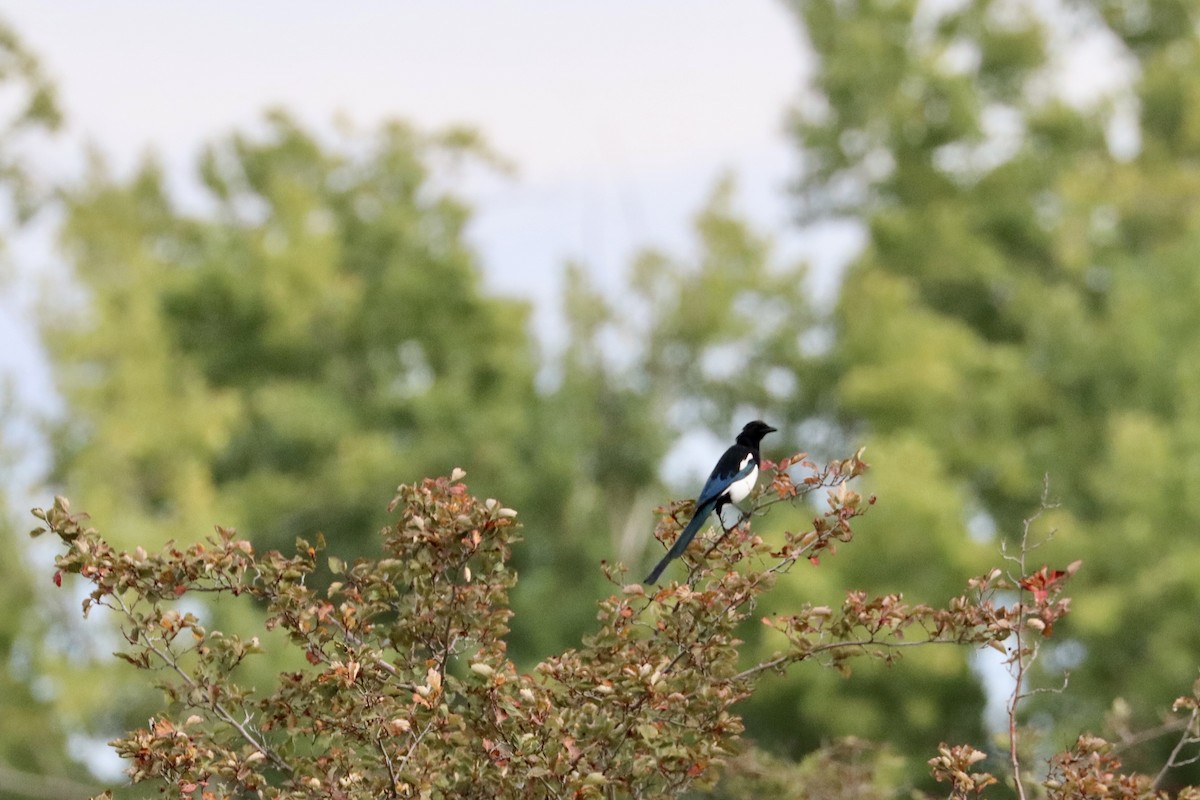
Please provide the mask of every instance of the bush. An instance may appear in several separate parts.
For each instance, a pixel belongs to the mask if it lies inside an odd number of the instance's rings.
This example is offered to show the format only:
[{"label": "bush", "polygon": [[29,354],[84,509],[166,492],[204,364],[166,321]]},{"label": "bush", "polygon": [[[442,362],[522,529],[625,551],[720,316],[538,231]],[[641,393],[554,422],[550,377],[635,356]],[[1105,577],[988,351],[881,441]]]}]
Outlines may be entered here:
[{"label": "bush", "polygon": [[[324,543],[298,542],[295,555],[261,553],[229,528],[186,548],[169,544],[161,553],[117,552],[62,498],[34,514],[65,544],[54,578],[76,573],[93,585],[83,613],[98,605],[114,611],[128,646],[117,655],[138,669],[164,673],[165,708],[146,725],[113,742],[133,779],[204,797],[472,797],[509,798],[664,797],[714,785],[724,764],[737,791],[792,768],[736,755],[743,726],[734,707],[769,676],[809,660],[835,669],[862,655],[891,659],[904,648],[943,643],[998,648],[1017,666],[1027,664],[1070,603],[1060,592],[1074,568],[1025,570],[1011,578],[998,569],[968,582],[965,592],[942,609],[908,603],[900,596],[849,592],[840,608],[805,605],[791,614],[762,619],[786,644],[774,656],[748,666],[740,664],[737,633],[763,595],[801,559],[814,559],[853,539],[852,522],[874,503],[849,487],[868,468],[857,455],[820,468],[800,456],[763,467],[764,486],[740,524],[712,544],[693,544],[687,580],[657,590],[627,582],[624,566],[603,566],[615,592],[599,604],[597,627],[580,645],[520,672],[506,654],[509,591],[518,579],[508,564],[519,526],[516,511],[469,494],[461,472],[400,487],[390,507],[396,521],[382,531],[383,558],[346,564],[329,556],[333,582],[321,590],[310,586]],[[289,646],[304,657],[264,692],[239,683],[239,664],[264,651],[266,637],[210,630],[182,599],[199,593],[241,597],[266,609],[265,628],[286,631]],[[1046,788],[1052,796],[1080,796],[1099,781],[1117,797],[1148,791],[1150,779],[1119,779],[1100,739],[1082,743],[1057,760]],[[931,762],[935,778],[949,783],[954,796],[976,796],[997,779],[971,770],[983,753],[967,745],[945,746]],[[749,517],[773,504],[788,503],[801,514],[811,493],[827,492],[825,511],[773,546],[752,533]],[[677,535],[687,504],[664,508],[656,533],[664,541]],[[819,759],[811,786],[828,786],[838,759]],[[1018,593],[1019,603],[998,603],[999,590]],[[796,773],[812,777],[811,763]]]}]

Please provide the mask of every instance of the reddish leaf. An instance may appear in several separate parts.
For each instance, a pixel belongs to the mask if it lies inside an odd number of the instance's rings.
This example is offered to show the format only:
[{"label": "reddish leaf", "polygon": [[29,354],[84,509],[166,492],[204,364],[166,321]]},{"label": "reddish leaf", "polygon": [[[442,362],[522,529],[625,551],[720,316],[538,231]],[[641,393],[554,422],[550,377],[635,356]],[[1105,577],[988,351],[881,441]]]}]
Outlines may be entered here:
[{"label": "reddish leaf", "polygon": [[1037,604],[1042,604],[1047,600],[1051,590],[1057,588],[1057,584],[1068,574],[1062,570],[1050,570],[1045,565],[1037,572],[1018,581],[1021,588],[1032,593]]}]

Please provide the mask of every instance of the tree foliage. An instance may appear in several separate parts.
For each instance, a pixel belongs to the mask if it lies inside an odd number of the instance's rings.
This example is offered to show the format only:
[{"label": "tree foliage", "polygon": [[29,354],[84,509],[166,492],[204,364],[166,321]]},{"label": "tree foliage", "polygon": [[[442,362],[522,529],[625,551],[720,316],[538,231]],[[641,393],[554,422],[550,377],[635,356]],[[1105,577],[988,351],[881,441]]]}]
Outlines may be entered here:
[{"label": "tree foliage", "polygon": [[57,478],[91,497],[97,516],[138,541],[150,541],[175,524],[189,525],[213,516],[254,529],[259,540],[277,545],[318,530],[350,543],[380,517],[368,511],[363,496],[379,492],[396,471],[437,472],[455,459],[475,464],[499,483],[506,473],[501,467],[527,423],[520,412],[531,400],[533,364],[523,305],[484,297],[476,258],[462,238],[468,208],[436,187],[429,164],[441,158],[475,157],[469,140],[460,134],[426,138],[397,123],[328,147],[281,113],[274,113],[259,136],[234,135],[209,147],[197,165],[210,208],[204,213],[184,211],[168,192],[160,168],[148,161],[128,181],[112,177],[97,163],[85,184],[70,192],[62,242],[87,305],[74,314],[61,306],[44,320],[61,388],[74,412],[71,427],[61,433]]},{"label": "tree foliage", "polygon": [[[1197,341],[1195,102],[1197,73],[1196,5],[1189,2],[1072,2],[1044,6],[989,0],[950,4],[815,1],[793,4],[819,60],[809,91],[794,113],[794,131],[805,165],[795,196],[806,218],[856,218],[867,230],[867,246],[847,271],[836,314],[829,402],[846,425],[861,432],[877,462],[910,464],[921,480],[875,484],[875,490],[910,508],[936,494],[940,513],[927,515],[922,538],[940,544],[935,564],[950,564],[972,547],[963,531],[1011,540],[1023,515],[1037,504],[1045,475],[1061,505],[1044,522],[1058,532],[1048,551],[1084,557],[1076,616],[1041,685],[1056,685],[1069,667],[1070,692],[1042,698],[1062,737],[1102,725],[1114,697],[1137,709],[1122,723],[1128,732],[1157,724],[1158,711],[1195,678],[1200,637],[1188,614],[1200,600],[1194,575],[1200,556],[1191,532],[1200,520],[1194,489],[1195,441],[1200,427],[1193,356]],[[1112,84],[1091,98],[1067,91],[1069,79],[1104,66]],[[1172,745],[1163,739],[1131,757],[1158,764]],[[1092,57],[1074,60],[1086,44]]]},{"label": "tree foliage", "polygon": [[[809,496],[824,489],[825,510],[770,544],[743,523],[729,533],[691,547],[688,579],[657,590],[623,582],[624,566],[605,568],[616,591],[598,604],[597,623],[581,644],[520,671],[506,653],[516,511],[469,495],[461,472],[400,487],[389,508],[396,517],[381,533],[382,557],[348,562],[329,556],[334,581],[323,589],[312,586],[320,546],[299,540],[294,557],[261,551],[226,527],[201,544],[169,544],[156,553],[117,550],[62,498],[35,516],[63,542],[54,581],[74,573],[92,585],[83,612],[99,607],[114,611],[127,644],[117,655],[132,667],[158,675],[167,703],[148,723],[114,742],[133,779],[200,796],[335,797],[661,797],[712,784],[736,748],[743,727],[735,709],[765,677],[802,665],[838,668],[864,656],[893,660],[902,649],[943,645],[996,646],[1015,637],[1047,637],[1069,604],[1060,594],[1070,572],[1038,570],[1010,584],[999,569],[967,582],[967,589],[943,609],[907,602],[900,596],[849,592],[839,608],[806,605],[760,621],[774,634],[777,650],[771,658],[747,664],[740,657],[738,635],[761,599],[798,564],[853,540],[853,522],[875,503],[848,487],[867,467],[857,456],[820,467],[801,458],[766,465],[768,487],[754,503],[753,515],[779,503],[791,505],[790,520],[803,521]],[[303,654],[268,687],[248,686],[239,669],[264,650],[266,635],[215,629],[186,603],[196,593],[258,599],[268,610],[265,627],[286,632],[288,648]],[[662,515],[657,533],[666,540],[679,533],[675,506]],[[1008,588],[1029,598],[1011,606],[998,601],[997,591]]]}]

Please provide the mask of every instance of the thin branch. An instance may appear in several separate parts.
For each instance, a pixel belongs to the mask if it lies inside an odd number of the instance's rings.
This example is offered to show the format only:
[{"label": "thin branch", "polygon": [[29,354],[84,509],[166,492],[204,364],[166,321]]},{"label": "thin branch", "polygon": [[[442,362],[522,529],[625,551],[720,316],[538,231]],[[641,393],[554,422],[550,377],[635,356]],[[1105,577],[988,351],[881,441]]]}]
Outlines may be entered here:
[{"label": "thin branch", "polygon": [[[1009,664],[1014,680],[1014,686],[1007,705],[1009,742],[1008,755],[1018,800],[1026,800],[1026,794],[1022,779],[1018,737],[1017,714],[1019,705],[1023,699],[1040,691],[1025,692],[1023,688],[1027,671],[1038,656],[1039,646],[1036,642],[1027,652],[1023,638],[1024,626],[1022,621],[1025,610],[1024,603],[1019,600],[1016,606],[1017,625],[1014,630],[1015,646],[1009,659]],[[1008,575],[1014,585],[1021,586],[1021,580],[1027,573],[1027,554],[1047,540],[1030,543],[1031,527],[1044,511],[1058,507],[1056,503],[1051,503],[1049,499],[1049,475],[1043,477],[1043,487],[1039,509],[1023,521],[1019,553],[1015,556],[1008,555],[1002,541],[1001,552],[1003,558],[1017,565],[1020,576]],[[1053,536],[1053,531],[1047,537]]]},{"label": "thin branch", "polygon": [[[242,738],[278,768],[289,774],[294,773],[294,768],[265,743],[250,732],[248,724],[239,723],[228,710],[218,700],[210,699],[209,706],[223,722],[231,726],[240,734]],[[202,688],[196,680],[178,664],[178,662],[169,651],[161,650],[151,639],[142,635],[145,646],[180,677],[190,689]],[[110,596],[119,604],[121,612],[130,618],[130,609],[116,593]]]},{"label": "thin branch", "polygon": [[789,662],[803,660],[813,655],[842,648],[867,650],[871,646],[897,650],[917,646],[962,644],[958,639],[930,639],[903,641],[889,641],[872,638],[865,639],[836,641],[815,645],[801,654],[793,652],[778,656],[742,671],[731,678],[733,682],[739,681],[778,667]]},{"label": "thin branch", "polygon": [[1173,718],[1159,726],[1136,733],[1122,733],[1120,742],[1114,746],[1114,752],[1121,752],[1131,749],[1158,738],[1187,728],[1191,720],[1182,718]]},{"label": "thin branch", "polygon": [[[443,634],[444,642],[444,646],[443,651],[439,660],[438,669],[439,676],[444,680],[449,657],[453,650],[453,644],[451,640],[453,611],[454,607],[453,602],[450,607],[446,609],[446,622]],[[457,600],[457,592],[454,592],[454,599]]]},{"label": "thin branch", "polygon": [[387,751],[383,741],[382,737],[375,737],[375,744],[383,760],[389,776],[389,787],[388,796],[393,797],[398,797],[397,790],[398,778],[390,756]]},{"label": "thin branch", "polygon": [[[1018,749],[1017,714],[1018,704],[1022,698],[1021,687],[1023,683],[1025,671],[1028,665],[1023,651],[1022,636],[1023,625],[1018,623],[1015,627],[1015,684],[1007,705],[1009,741],[1009,762],[1013,772],[1013,779],[1019,800],[1025,800],[1026,796],[1021,776],[1021,767]],[[1019,602],[1017,608],[1019,621],[1023,606]],[[1025,550],[1023,545],[1021,553],[1022,567],[1024,559]]]},{"label": "thin branch", "polygon": [[399,766],[403,767],[412,757],[420,743],[430,731],[436,718],[435,715],[431,717],[423,728],[413,740],[401,761]]},{"label": "thin branch", "polygon": [[1159,786],[1169,771],[1173,768],[1185,765],[1194,762],[1197,758],[1186,759],[1181,761],[1177,758],[1186,744],[1198,742],[1198,738],[1192,733],[1200,716],[1200,709],[1193,709],[1184,728],[1184,732],[1176,743],[1167,761],[1156,775],[1151,785],[1151,791],[1155,791]]},{"label": "thin branch", "polygon": [[1044,694],[1062,694],[1067,688],[1069,684],[1070,673],[1064,670],[1062,685],[1055,687],[1037,687],[1021,693],[1019,699],[1023,701],[1024,699]]}]

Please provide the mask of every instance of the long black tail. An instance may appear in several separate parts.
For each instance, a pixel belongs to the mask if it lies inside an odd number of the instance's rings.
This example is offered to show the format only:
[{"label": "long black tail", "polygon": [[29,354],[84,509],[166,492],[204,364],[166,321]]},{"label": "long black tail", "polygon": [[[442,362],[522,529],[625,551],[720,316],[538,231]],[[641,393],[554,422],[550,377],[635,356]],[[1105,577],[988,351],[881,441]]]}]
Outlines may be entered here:
[{"label": "long black tail", "polygon": [[656,565],[644,581],[648,584],[655,583],[668,564],[683,553],[715,507],[715,502],[697,508],[691,520],[665,555]]}]

